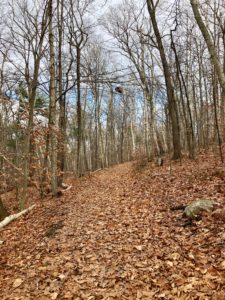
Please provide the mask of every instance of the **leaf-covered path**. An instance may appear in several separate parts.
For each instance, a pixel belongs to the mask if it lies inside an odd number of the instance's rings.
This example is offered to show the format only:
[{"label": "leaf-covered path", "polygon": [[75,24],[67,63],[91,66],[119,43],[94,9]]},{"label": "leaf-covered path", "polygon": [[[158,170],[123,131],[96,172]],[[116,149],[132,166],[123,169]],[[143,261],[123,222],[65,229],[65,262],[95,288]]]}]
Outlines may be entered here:
[{"label": "leaf-covered path", "polygon": [[134,174],[133,165],[129,163],[98,172],[78,182],[73,182],[73,189],[58,199],[48,199],[38,205],[36,209],[24,217],[16,221],[0,232],[1,246],[0,299],[28,300],[33,299],[85,299],[89,300],[112,299],[122,300],[127,299],[225,299],[225,232],[224,219],[216,220],[209,216],[191,226],[183,227],[182,212],[169,210],[171,206],[188,203],[197,197],[209,197],[218,201],[224,205],[224,191],[218,188],[224,184],[223,169],[216,164],[199,164],[189,162],[185,165],[175,164],[173,172],[169,171],[167,166],[160,168],[149,167],[141,173]]}]

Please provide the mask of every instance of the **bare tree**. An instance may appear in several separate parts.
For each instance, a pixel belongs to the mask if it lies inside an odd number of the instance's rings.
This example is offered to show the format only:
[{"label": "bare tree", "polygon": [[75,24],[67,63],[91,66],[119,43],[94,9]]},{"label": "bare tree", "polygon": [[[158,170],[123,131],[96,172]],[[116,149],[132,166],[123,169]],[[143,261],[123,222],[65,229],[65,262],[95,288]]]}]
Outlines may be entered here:
[{"label": "bare tree", "polygon": [[164,74],[166,85],[167,94],[168,102],[168,107],[169,113],[171,120],[172,129],[173,147],[173,159],[177,159],[181,158],[181,153],[180,136],[179,125],[177,105],[175,96],[174,91],[173,83],[170,68],[167,59],[163,44],[162,38],[160,33],[156,17],[156,9],[158,4],[158,0],[155,4],[153,0],[147,0],[147,5],[152,24],[156,39],[158,48],[160,54],[161,60],[163,67]]},{"label": "bare tree", "polygon": [[49,30],[49,45],[50,49],[49,53],[50,57],[50,63],[49,70],[50,76],[49,97],[50,95],[49,108],[49,132],[50,148],[51,170],[51,182],[52,192],[54,196],[57,195],[57,143],[56,132],[57,134],[56,127],[56,94],[55,79],[56,75],[55,68],[55,53],[54,44],[53,21],[53,2],[52,0],[48,0],[48,8]]},{"label": "bare tree", "polygon": [[76,0],[75,4],[73,0],[70,0],[69,7],[70,7],[69,12],[69,22],[68,26],[70,35],[70,42],[71,46],[75,48],[76,54],[76,75],[77,109],[77,175],[80,176],[81,153],[82,137],[82,119],[81,96],[81,53],[87,41],[88,37],[88,29],[85,23],[85,15],[87,11],[90,1],[83,2],[79,0]]}]

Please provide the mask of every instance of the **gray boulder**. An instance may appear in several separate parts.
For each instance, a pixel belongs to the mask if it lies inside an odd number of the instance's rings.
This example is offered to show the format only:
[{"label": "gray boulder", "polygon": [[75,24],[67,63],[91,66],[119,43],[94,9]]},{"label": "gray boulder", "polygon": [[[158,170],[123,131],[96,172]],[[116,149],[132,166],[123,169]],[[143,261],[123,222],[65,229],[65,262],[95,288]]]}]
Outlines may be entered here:
[{"label": "gray boulder", "polygon": [[187,206],[184,211],[184,216],[190,219],[195,219],[201,216],[202,212],[205,211],[212,211],[217,204],[216,202],[212,200],[203,199],[201,200],[197,200],[193,201],[190,205]]}]

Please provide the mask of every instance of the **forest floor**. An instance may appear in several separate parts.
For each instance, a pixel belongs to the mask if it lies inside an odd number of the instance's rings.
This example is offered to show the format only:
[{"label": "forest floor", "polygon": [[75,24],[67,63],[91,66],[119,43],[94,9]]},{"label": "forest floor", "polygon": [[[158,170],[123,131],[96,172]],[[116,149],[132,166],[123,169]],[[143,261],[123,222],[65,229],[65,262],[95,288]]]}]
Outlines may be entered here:
[{"label": "forest floor", "polygon": [[209,299],[220,300],[225,299],[225,215],[206,214],[200,221],[196,221],[191,225],[185,226],[185,221],[182,217],[182,211],[177,210],[173,211],[170,208],[180,204],[187,204],[196,199],[214,199],[225,207],[225,167],[213,155],[199,156],[196,162],[184,159],[181,163],[173,161],[171,169],[168,163],[161,167],[156,167],[152,162],[142,167],[130,162],[97,172],[78,180],[69,179],[73,187],[57,199],[49,197],[40,201],[31,193],[29,206],[34,201],[37,205],[31,212],[11,223],[0,232],[0,299],[27,300],[35,299],[39,300],[70,299],[100,300],[167,299]]}]

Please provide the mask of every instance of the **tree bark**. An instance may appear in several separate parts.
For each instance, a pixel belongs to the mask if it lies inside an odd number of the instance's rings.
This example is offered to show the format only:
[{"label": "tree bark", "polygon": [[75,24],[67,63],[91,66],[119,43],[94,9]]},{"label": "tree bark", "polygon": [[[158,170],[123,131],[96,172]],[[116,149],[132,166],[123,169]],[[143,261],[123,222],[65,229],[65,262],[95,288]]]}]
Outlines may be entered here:
[{"label": "tree bark", "polygon": [[65,99],[65,95],[63,95],[63,88],[62,84],[63,76],[62,55],[63,30],[64,0],[58,1],[60,0],[57,0],[58,28],[58,82],[59,86],[58,87],[59,91],[58,92],[60,113],[59,111],[59,127],[58,148],[58,156],[57,160],[58,166],[58,186],[61,186],[63,182],[63,174],[65,166],[65,149],[66,127],[66,114]]},{"label": "tree bark", "polygon": [[80,45],[77,45],[76,48],[76,61],[77,59],[76,66],[77,86],[77,176],[79,177],[81,174],[81,154],[82,136],[82,119],[81,100],[81,79],[80,68],[81,56],[81,52]]},{"label": "tree bark", "polygon": [[216,50],[209,32],[206,26],[203,21],[203,20],[199,11],[198,5],[198,1],[196,0],[190,0],[190,1],[194,15],[196,21],[200,30],[201,31],[210,54],[210,58],[214,67],[215,67],[215,71],[218,77],[218,79],[220,83],[221,89],[222,87],[223,92],[225,92],[225,75],[223,71],[223,67],[218,58]]},{"label": "tree bark", "polygon": [[52,23],[53,13],[52,0],[49,0],[48,14],[49,18],[49,36],[50,58],[50,90],[49,95],[50,93],[49,112],[49,123],[50,145],[50,149],[51,171],[51,181],[52,193],[55,197],[57,194],[57,151],[56,144],[57,146],[56,129],[56,100],[55,77],[55,60],[54,41],[54,37]]},{"label": "tree bark", "polygon": [[0,198],[0,220],[4,220],[3,219],[8,216],[8,213],[6,209],[3,204],[1,197]]},{"label": "tree bark", "polygon": [[180,134],[178,118],[177,105],[175,97],[173,84],[172,82],[172,78],[168,62],[166,56],[161,36],[159,30],[156,18],[155,11],[156,7],[152,0],[147,0],[147,4],[149,13],[151,20],[154,32],[156,37],[158,48],[160,55],[163,67],[167,93],[169,115],[171,119],[172,132],[173,148],[173,159],[180,159],[181,157],[181,153]]}]

